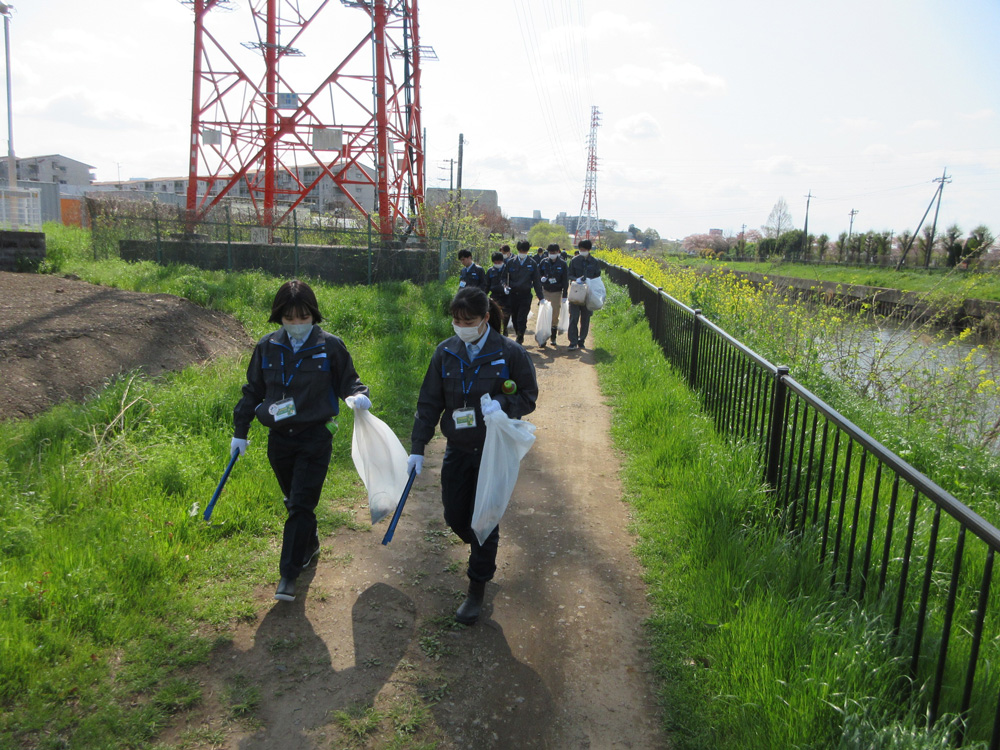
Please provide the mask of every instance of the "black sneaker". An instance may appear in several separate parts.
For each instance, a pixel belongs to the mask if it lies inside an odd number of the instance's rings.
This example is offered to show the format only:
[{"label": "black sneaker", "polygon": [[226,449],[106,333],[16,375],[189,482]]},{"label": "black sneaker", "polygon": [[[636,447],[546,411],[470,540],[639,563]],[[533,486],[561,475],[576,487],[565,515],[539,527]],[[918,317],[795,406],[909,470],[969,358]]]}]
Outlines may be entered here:
[{"label": "black sneaker", "polygon": [[571,351],[577,350],[579,348],[577,344],[571,344],[568,346],[568,350]]},{"label": "black sneaker", "polygon": [[585,350],[586,348],[583,342],[579,342],[578,346],[580,350]]},{"label": "black sneaker", "polygon": [[283,577],[281,578],[274,596],[275,599],[280,601],[291,602],[295,600],[295,581],[292,579],[288,579]]},{"label": "black sneaker", "polygon": [[320,552],[320,543],[317,535],[314,539],[305,557],[303,568],[307,568],[316,563]]},{"label": "black sneaker", "polygon": [[524,337],[523,334],[520,334],[516,336],[516,343],[519,344],[523,345],[524,341]]}]

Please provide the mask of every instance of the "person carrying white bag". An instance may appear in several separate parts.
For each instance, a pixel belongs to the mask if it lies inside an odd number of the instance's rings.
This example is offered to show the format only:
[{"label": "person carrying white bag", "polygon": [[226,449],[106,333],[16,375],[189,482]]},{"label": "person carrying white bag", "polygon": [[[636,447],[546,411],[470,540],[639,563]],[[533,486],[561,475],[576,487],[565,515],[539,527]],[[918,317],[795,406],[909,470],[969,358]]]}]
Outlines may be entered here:
[{"label": "person carrying white bag", "polygon": [[477,288],[462,288],[449,305],[456,335],[440,343],[433,354],[419,393],[406,470],[421,473],[425,447],[432,438],[439,422],[447,443],[441,469],[442,500],[446,524],[470,547],[466,574],[469,580],[468,594],[454,615],[458,622],[471,625],[478,620],[483,606],[486,583],[494,578],[500,530],[496,524],[480,541],[472,527],[487,431],[485,418],[500,411],[514,421],[534,411],[538,392],[534,366],[524,347],[499,333],[502,314],[498,305]]},{"label": "person carrying white bag", "polygon": [[406,450],[389,426],[366,410],[355,409],[354,396],[345,399],[345,403],[355,411],[351,455],[356,468],[368,492],[371,521],[373,525],[394,511],[408,480],[408,476],[405,472],[407,456]]},{"label": "person carrying white bag", "polygon": [[481,401],[485,414],[486,433],[476,491],[475,507],[471,523],[471,527],[480,543],[484,542],[498,525],[506,509],[518,477],[520,463],[535,441],[535,426],[525,421],[511,419],[500,409],[490,409],[490,396],[484,395]]},{"label": "person carrying white bag", "polygon": [[[568,333],[569,343],[569,350],[585,349],[585,341],[589,331],[590,319],[593,311],[603,305],[603,296],[600,300],[600,304],[596,306],[595,290],[597,285],[592,280],[599,280],[601,274],[599,262],[590,255],[593,243],[589,240],[582,240],[579,244],[579,254],[570,261],[568,271],[570,279],[587,284],[588,288],[587,297],[584,304],[570,304],[570,320]],[[600,289],[603,293],[603,282]]]}]

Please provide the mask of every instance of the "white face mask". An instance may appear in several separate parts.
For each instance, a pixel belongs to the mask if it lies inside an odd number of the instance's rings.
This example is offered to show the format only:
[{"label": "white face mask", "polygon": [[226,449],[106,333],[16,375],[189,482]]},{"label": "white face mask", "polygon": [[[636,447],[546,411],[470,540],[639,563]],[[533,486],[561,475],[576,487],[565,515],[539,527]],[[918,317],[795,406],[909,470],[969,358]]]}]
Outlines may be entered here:
[{"label": "white face mask", "polygon": [[495,263],[493,267],[497,270],[502,270],[502,269],[504,265],[503,263]]},{"label": "white face mask", "polygon": [[302,340],[306,339],[311,331],[313,324],[311,323],[307,323],[303,324],[282,324],[289,337],[298,340]]},{"label": "white face mask", "polygon": [[559,254],[557,253],[550,253],[549,256],[550,259],[557,259],[559,256]]},{"label": "white face mask", "polygon": [[527,253],[519,253],[518,255],[520,260],[523,262],[528,256],[527,257]]},{"label": "white face mask", "polygon": [[585,257],[585,258],[589,256],[590,252],[589,250],[581,250],[580,253],[581,256]]},{"label": "white face mask", "polygon": [[453,329],[462,341],[468,344],[475,343],[482,336],[483,332],[480,330],[482,323],[475,326],[471,326],[467,327],[459,326],[453,322]]}]

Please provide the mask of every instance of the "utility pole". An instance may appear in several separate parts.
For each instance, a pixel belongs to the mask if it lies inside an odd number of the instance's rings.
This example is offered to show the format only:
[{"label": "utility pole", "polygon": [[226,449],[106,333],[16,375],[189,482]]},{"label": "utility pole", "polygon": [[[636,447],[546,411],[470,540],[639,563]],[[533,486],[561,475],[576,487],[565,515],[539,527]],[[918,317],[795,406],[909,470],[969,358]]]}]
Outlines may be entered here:
[{"label": "utility pole", "polygon": [[852,208],[850,212],[850,218],[849,231],[846,246],[846,253],[849,258],[850,252],[850,241],[852,236],[854,216],[860,211]]},{"label": "utility pole", "polygon": [[741,228],[740,239],[740,253],[741,259],[745,257],[745,233],[746,225],[747,224],[743,223]]},{"label": "utility pole", "polygon": [[9,28],[11,7],[5,3],[0,2],[0,12],[4,19],[4,33],[6,64],[6,82],[8,129],[8,155],[7,159],[8,169],[8,186],[13,189],[17,188],[16,160],[14,151],[13,130],[12,99],[11,76],[10,38]]},{"label": "utility pole", "polygon": [[951,182],[951,178],[947,176],[945,167],[941,178],[936,178],[932,181],[938,183],[936,200],[937,202],[932,227],[925,254],[925,268],[929,267],[930,260],[933,250],[933,246],[936,230],[936,228],[944,185]]},{"label": "utility pole", "polygon": [[808,222],[809,208],[812,195],[811,196],[811,188],[807,196],[807,201],[802,246],[802,256],[804,257],[807,255],[807,251],[809,247],[808,228]]},{"label": "utility pole", "polygon": [[460,133],[459,137],[458,158],[457,187],[458,211],[460,215],[461,212],[462,188],[463,155],[464,145],[464,134]]}]

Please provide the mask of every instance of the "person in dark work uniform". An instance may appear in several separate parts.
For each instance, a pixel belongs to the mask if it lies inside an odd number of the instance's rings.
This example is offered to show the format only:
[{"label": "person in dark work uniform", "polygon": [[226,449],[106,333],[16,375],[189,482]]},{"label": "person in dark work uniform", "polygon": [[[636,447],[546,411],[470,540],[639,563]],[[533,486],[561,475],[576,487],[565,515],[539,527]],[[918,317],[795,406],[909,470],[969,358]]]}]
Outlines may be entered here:
[{"label": "person in dark work uniform", "polygon": [[[518,419],[534,411],[538,392],[534,366],[524,348],[499,333],[500,308],[479,289],[465,288],[457,293],[449,306],[456,335],[440,343],[434,353],[420,389],[411,439],[411,454],[408,459],[407,472],[421,473],[425,447],[432,437],[439,422],[447,443],[441,470],[442,499],[446,524],[470,547],[467,571],[469,582],[468,595],[456,612],[455,619],[464,624],[474,624],[481,613],[486,583],[495,575],[499,527],[480,545],[471,527],[479,471],[486,431],[483,416],[501,409],[511,418]],[[504,382],[512,380],[517,389],[512,393],[504,393]],[[493,399],[484,407],[479,399],[488,393]]]},{"label": "person in dark work uniform", "polygon": [[368,409],[371,405],[368,388],[361,381],[343,341],[317,326],[322,320],[314,292],[304,282],[293,280],[282,285],[275,296],[269,321],[282,325],[280,329],[261,338],[255,347],[248,369],[242,397],[234,409],[234,433],[229,452],[244,454],[248,446],[248,431],[254,418],[269,429],[267,454],[283,495],[287,511],[280,558],[280,581],[274,597],[282,601],[294,601],[295,581],[303,569],[312,563],[320,550],[315,512],[329,466],[332,450],[332,436],[328,426],[339,412],[339,400],[354,395],[353,409]]},{"label": "person in dark work uniform", "polygon": [[[550,342],[555,346],[558,330],[562,301],[567,298],[569,285],[567,264],[560,256],[559,244],[550,244],[547,248],[547,257],[539,263],[539,279],[543,289],[544,298],[552,304],[552,318],[550,336]],[[545,341],[541,346],[545,348]]]},{"label": "person in dark work uniform", "polygon": [[543,299],[543,294],[537,271],[537,262],[527,255],[531,245],[526,241],[519,241],[516,246],[517,250],[517,257],[507,262],[506,267],[510,291],[510,305],[512,322],[515,330],[517,343],[522,345],[526,330],[527,318],[531,306],[533,290],[539,300]]},{"label": "person in dark work uniform", "polygon": [[509,285],[505,268],[505,259],[502,252],[493,252],[492,257],[492,267],[486,271],[486,290],[490,297],[499,305],[502,315],[502,335],[507,336],[510,317],[509,296]]},{"label": "person in dark work uniform", "polygon": [[[583,240],[578,245],[579,249],[578,253],[570,262],[568,268],[569,280],[582,280],[600,277],[600,266],[596,259],[590,257],[592,245],[591,240]],[[568,333],[569,341],[568,350],[585,349],[584,343],[588,333],[592,311],[584,305],[571,304]]]},{"label": "person in dark work uniform", "polygon": [[460,273],[459,289],[468,286],[476,287],[486,291],[486,281],[484,268],[474,263],[471,250],[467,249],[458,250],[458,257],[463,267]]}]

